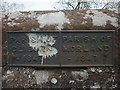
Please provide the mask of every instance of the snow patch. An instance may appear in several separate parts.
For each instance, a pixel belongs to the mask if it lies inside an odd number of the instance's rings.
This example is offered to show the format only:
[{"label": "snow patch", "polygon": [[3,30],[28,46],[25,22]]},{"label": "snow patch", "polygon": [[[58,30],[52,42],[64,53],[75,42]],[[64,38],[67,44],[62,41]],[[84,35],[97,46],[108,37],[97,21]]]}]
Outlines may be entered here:
[{"label": "snow patch", "polygon": [[50,13],[41,15],[38,16],[40,17],[37,18],[40,25],[40,28],[42,28],[46,25],[57,25],[56,29],[60,29],[59,30],[63,29],[63,24],[66,23],[70,24],[70,22],[68,18],[67,18],[63,12],[58,12],[54,13]]},{"label": "snow patch", "polygon": [[96,90],[101,87],[100,86],[98,83],[94,83],[94,85],[89,87],[92,89]]},{"label": "snow patch", "polygon": [[[86,17],[91,18],[92,18],[93,24],[95,26],[106,26],[108,21],[110,21],[110,25],[111,24],[116,27],[118,27],[118,19],[114,17],[109,16],[106,14],[100,11],[96,10],[88,10],[86,13],[85,17],[83,18],[88,18]],[[93,13],[91,16],[90,13]]]}]

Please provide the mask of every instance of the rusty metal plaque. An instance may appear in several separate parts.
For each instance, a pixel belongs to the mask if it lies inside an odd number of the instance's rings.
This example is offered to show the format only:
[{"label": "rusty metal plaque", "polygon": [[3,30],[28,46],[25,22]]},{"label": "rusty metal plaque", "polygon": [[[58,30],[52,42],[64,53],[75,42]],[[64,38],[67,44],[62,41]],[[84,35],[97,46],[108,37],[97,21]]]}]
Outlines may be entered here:
[{"label": "rusty metal plaque", "polygon": [[114,31],[110,30],[104,31],[89,31],[86,30],[82,31],[11,31],[7,32],[7,43],[8,51],[7,49],[8,54],[7,56],[8,60],[8,64],[11,66],[56,66],[61,67],[68,66],[72,67],[83,66],[113,66],[114,64]]}]

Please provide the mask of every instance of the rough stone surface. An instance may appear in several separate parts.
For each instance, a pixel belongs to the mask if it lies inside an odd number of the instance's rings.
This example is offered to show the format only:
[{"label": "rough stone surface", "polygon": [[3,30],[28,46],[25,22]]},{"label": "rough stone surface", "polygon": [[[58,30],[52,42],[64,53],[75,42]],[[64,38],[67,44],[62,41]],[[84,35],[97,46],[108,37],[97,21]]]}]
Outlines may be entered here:
[{"label": "rough stone surface", "polygon": [[88,74],[86,70],[83,71],[82,72],[80,71],[72,71],[72,75],[78,79],[76,80],[79,80],[79,76],[80,77],[83,79],[80,81],[85,80],[88,78]]},{"label": "rough stone surface", "polygon": [[94,72],[89,68],[79,68],[79,70],[75,68],[73,69],[67,69],[63,68],[62,71],[60,68],[56,69],[57,68],[51,69],[48,68],[39,70],[36,68],[31,68],[25,67],[27,68],[21,67],[4,67],[3,70],[3,75],[2,80],[4,89],[5,88],[62,88],[60,87],[65,88],[111,88],[113,89],[117,87],[117,83],[116,85],[117,79],[115,73],[111,72],[113,71],[113,68],[111,67],[102,67],[100,68],[104,71],[100,73],[96,70],[98,69],[98,67],[94,67],[94,68],[96,71]]},{"label": "rough stone surface", "polygon": [[[118,18],[120,14],[118,14],[117,10],[74,10],[70,11],[37,11],[23,12],[7,13],[3,13],[3,14],[0,18],[0,23],[2,20],[2,48],[3,54],[2,52],[2,57],[3,63],[2,61],[3,66],[2,71],[2,87],[5,88],[73,88],[71,89],[78,88],[84,88],[82,89],[90,88],[94,90],[95,88],[110,89],[115,90],[119,88],[120,80],[120,67],[118,68],[120,64],[120,43],[119,45],[120,39],[120,35]],[[7,64],[7,56],[6,35],[6,31],[38,31],[40,30],[115,30],[115,66],[113,67],[90,67],[70,68],[47,68],[27,67],[9,67]],[[97,21],[100,20],[100,22]],[[60,20],[57,19],[59,18]],[[52,22],[49,21],[51,20]]]},{"label": "rough stone surface", "polygon": [[95,26],[106,26],[109,21],[110,21],[110,24],[116,27],[118,27],[118,18],[114,17],[114,15],[112,16],[107,15],[107,14],[97,10],[88,10],[86,13],[85,18],[84,16],[85,20],[89,18],[92,18],[92,24]]}]

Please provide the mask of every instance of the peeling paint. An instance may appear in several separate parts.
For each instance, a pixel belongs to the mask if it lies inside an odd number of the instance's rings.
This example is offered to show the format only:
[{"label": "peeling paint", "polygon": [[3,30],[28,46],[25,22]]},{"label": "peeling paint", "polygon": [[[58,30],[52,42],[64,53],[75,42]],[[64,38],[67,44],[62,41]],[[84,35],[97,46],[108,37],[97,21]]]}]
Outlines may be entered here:
[{"label": "peeling paint", "polygon": [[60,29],[59,30],[63,29],[63,24],[65,23],[70,24],[70,22],[68,18],[66,17],[64,13],[60,11],[60,12],[51,13],[40,15],[39,16],[37,19],[40,25],[40,28],[42,28],[47,25],[57,25],[56,29]]},{"label": "peeling paint", "polygon": [[[87,11],[84,18],[88,18],[86,17],[91,18],[92,18],[93,25],[96,26],[104,26],[104,28],[107,24],[109,20],[111,22],[109,23],[115,27],[118,27],[118,19],[114,17],[112,17],[100,11],[96,10],[87,10]],[[92,13],[92,14],[91,15],[91,13]]]},{"label": "peeling paint", "polygon": [[56,41],[52,36],[44,35],[31,34],[27,34],[27,35],[29,39],[29,46],[31,46],[34,50],[38,52],[38,56],[42,56],[41,64],[43,64],[43,59],[46,59],[47,57],[51,57],[57,54],[58,52],[56,48],[55,47],[51,47],[55,44]]}]

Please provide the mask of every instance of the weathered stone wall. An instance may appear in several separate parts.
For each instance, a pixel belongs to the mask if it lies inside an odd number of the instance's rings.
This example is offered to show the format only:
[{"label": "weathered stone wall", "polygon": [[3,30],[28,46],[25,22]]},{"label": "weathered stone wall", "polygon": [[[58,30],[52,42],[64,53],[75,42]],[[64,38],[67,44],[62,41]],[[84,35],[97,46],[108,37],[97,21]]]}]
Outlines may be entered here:
[{"label": "weathered stone wall", "polygon": [[120,28],[118,32],[119,32],[118,36],[119,34],[119,39],[118,37],[119,42],[118,47],[119,47],[118,52],[118,64],[119,62],[118,67],[119,65],[118,72],[118,79],[119,89],[120,87]]},{"label": "weathered stone wall", "polygon": [[[3,76],[2,80],[4,89],[5,88],[34,88],[105,88],[114,89],[118,88],[119,85],[117,85],[118,81],[118,75],[119,77],[118,70],[118,64],[120,64],[119,60],[120,60],[119,54],[119,50],[118,46],[119,46],[118,42],[120,39],[120,35],[118,35],[118,26],[119,28],[118,19],[119,15],[118,10],[74,10],[72,11],[37,11],[23,12],[7,13],[3,13],[2,18],[0,18],[1,21],[2,19],[2,41],[3,39],[2,43],[3,49],[2,47],[3,54],[2,52],[3,60]],[[113,67],[90,67],[70,68],[52,68],[22,67],[8,67],[7,62],[7,55],[6,50],[7,52],[6,41],[6,31],[39,31],[41,30],[115,30],[115,66]]]},{"label": "weathered stone wall", "polygon": [[[118,24],[119,26],[118,26],[118,88],[120,88],[120,16],[118,17]],[[120,8],[118,8],[118,13],[120,14]],[[119,2],[120,3],[120,2]],[[120,4],[119,5],[120,5]]]}]

